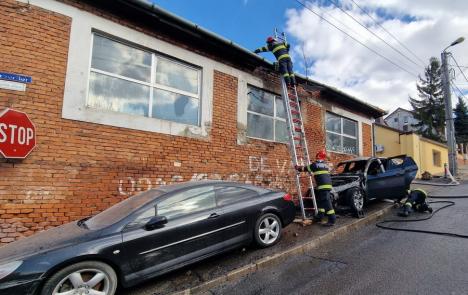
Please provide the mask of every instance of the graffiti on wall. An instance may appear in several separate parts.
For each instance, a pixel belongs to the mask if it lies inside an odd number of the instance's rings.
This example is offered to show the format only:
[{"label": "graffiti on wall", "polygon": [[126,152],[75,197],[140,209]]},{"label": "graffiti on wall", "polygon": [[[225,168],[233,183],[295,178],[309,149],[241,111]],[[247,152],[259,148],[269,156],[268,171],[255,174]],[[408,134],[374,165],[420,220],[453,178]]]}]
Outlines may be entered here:
[{"label": "graffiti on wall", "polygon": [[248,156],[248,168],[244,172],[222,173],[193,173],[191,177],[185,178],[181,175],[173,175],[167,182],[161,177],[152,178],[144,177],[139,178],[130,176],[119,180],[118,189],[119,194],[125,196],[130,196],[137,193],[161,186],[173,184],[180,182],[189,181],[214,180],[223,180],[256,185],[266,187],[281,189],[287,191],[294,190],[294,182],[291,163],[289,160],[284,160],[276,159],[272,160],[265,156]]}]

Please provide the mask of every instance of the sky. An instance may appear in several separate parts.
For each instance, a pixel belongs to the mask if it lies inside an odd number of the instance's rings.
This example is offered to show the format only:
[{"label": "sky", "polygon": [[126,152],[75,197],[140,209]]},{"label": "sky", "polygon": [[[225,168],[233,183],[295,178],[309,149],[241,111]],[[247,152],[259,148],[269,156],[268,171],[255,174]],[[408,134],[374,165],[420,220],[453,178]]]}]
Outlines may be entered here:
[{"label": "sky", "polygon": [[[275,27],[285,32],[292,47],[291,53],[296,71],[315,80],[337,88],[362,100],[390,112],[399,107],[411,109],[408,100],[408,96],[417,97],[416,83],[419,75],[424,75],[424,69],[432,56],[439,58],[441,51],[459,37],[464,36],[467,40],[449,49],[465,74],[456,67],[453,59],[449,60],[453,81],[468,98],[468,2],[464,0],[318,0],[311,1],[301,0],[191,0],[152,0],[155,4],[175,14],[201,26],[251,50],[264,45],[266,37],[272,35]],[[328,23],[330,22],[353,37],[349,37]],[[459,95],[458,91],[452,94],[454,106]],[[273,61],[271,53],[264,53],[263,56]],[[305,7],[298,2],[304,3]]]}]

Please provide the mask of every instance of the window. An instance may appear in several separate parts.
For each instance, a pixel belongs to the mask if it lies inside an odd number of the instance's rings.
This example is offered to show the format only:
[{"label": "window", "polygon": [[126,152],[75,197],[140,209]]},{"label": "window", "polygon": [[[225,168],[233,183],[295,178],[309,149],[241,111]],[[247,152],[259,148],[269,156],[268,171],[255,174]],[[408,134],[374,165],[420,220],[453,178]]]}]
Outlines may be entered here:
[{"label": "window", "polygon": [[253,138],[262,139],[280,142],[286,142],[288,139],[286,120],[286,114],[282,100],[279,96],[272,94],[251,86],[248,86],[248,97],[247,120],[247,136]]},{"label": "window", "polygon": [[357,123],[358,122],[326,112],[326,144],[327,150],[331,151],[357,155],[359,151],[357,135],[358,133],[357,127]]},{"label": "window", "polygon": [[409,118],[407,117],[409,116],[404,116],[404,123],[408,123]]},{"label": "window", "polygon": [[441,167],[441,153],[439,151],[433,150],[432,149],[433,161],[433,165],[439,167]]},{"label": "window", "polygon": [[149,117],[198,126],[200,125],[200,120],[201,70],[178,61],[173,60],[142,49],[130,46],[94,33],[87,103],[87,107],[103,110],[125,113],[133,115]]},{"label": "window", "polygon": [[169,220],[185,215],[202,211],[216,207],[215,192],[213,186],[204,186],[201,187],[190,189],[176,194],[164,200],[157,204],[157,215],[164,216]]},{"label": "window", "polygon": [[221,187],[216,190],[216,194],[217,200],[219,206],[223,206],[238,202],[244,200],[249,199],[258,195],[256,192],[248,189],[237,187]]},{"label": "window", "polygon": [[398,122],[398,118],[394,118],[394,122],[398,123],[396,122]]}]

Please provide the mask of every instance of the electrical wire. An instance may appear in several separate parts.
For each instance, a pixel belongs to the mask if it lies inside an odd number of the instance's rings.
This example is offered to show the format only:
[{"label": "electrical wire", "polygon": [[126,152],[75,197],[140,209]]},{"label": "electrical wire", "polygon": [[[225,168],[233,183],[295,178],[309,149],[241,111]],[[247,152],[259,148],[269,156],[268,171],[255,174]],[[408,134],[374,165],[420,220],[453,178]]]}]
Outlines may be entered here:
[{"label": "electrical wire", "polygon": [[452,54],[450,54],[450,56],[453,60],[461,73],[464,77],[467,82],[468,82],[468,78],[467,77],[461,68],[456,60]]},{"label": "electrical wire", "polygon": [[420,65],[411,59],[406,55],[389,43],[381,37],[372,31],[365,25],[358,20],[353,16],[350,14],[334,1],[332,0],[328,0],[328,2],[332,3],[334,6],[340,10],[358,24],[388,46],[392,49],[399,54],[418,67],[419,70]]},{"label": "electrical wire", "polygon": [[[393,223],[416,222],[425,221],[430,219],[438,212],[442,210],[455,205],[456,203],[453,201],[432,201],[427,204],[447,204],[435,210],[428,216],[423,218],[415,219],[392,219],[384,220],[380,222],[376,223],[376,226],[383,229],[397,231],[401,231],[418,233],[422,233],[445,236],[461,238],[468,238],[468,235],[453,233],[449,232],[435,231],[416,229],[401,228],[388,225],[384,225],[388,223]],[[468,196],[428,196],[435,199],[464,199],[468,198]]]},{"label": "electrical wire", "polygon": [[395,40],[404,48],[410,53],[417,59],[420,61],[422,66],[424,67],[426,66],[424,61],[419,57],[411,50],[406,46],[396,37],[378,22],[376,19],[360,6],[353,0],[351,0],[359,9],[367,15],[369,16],[369,18],[373,20],[373,22],[381,28],[390,36]]},{"label": "electrical wire", "polygon": [[345,31],[331,22],[327,19],[316,12],[310,8],[305,4],[299,0],[293,0],[295,1],[318,17],[326,22],[330,25],[358,43],[372,52],[400,69],[413,76],[417,78],[418,76],[419,75],[413,73],[399,65],[394,62],[385,56],[381,54],[375,50],[369,47],[365,44],[349,34]]},{"label": "electrical wire", "polygon": [[465,99],[467,99],[463,93],[457,85],[453,83],[451,83],[452,87],[452,90],[455,94],[455,89],[457,89],[460,94],[460,96],[464,98]]}]

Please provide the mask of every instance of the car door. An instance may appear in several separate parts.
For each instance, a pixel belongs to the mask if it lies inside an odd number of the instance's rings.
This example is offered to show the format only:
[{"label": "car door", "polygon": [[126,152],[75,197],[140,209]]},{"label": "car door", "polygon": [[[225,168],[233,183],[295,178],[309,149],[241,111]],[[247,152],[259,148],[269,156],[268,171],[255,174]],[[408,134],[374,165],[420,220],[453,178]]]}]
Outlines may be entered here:
[{"label": "car door", "polygon": [[393,169],[396,167],[388,166],[389,160],[386,161],[386,165],[385,170],[383,170],[380,161],[374,158],[368,166],[367,171],[367,189],[368,195],[370,199],[379,198],[377,199],[388,198],[396,198],[402,195],[402,189],[404,185],[404,176],[401,169]]},{"label": "car door", "polygon": [[[166,198],[157,201],[142,212],[122,231],[123,241],[122,253],[126,263],[133,273],[126,279],[143,279],[156,273],[164,271],[174,266],[194,259],[216,250],[216,246],[223,242],[222,226],[217,219],[222,215],[216,204],[214,186],[203,186],[174,193]],[[168,222],[159,228],[151,230],[144,229],[146,222],[156,215],[166,217]]]},{"label": "car door", "polygon": [[221,185],[216,188],[216,195],[217,203],[224,214],[220,220],[222,223],[224,228],[223,233],[226,242],[226,246],[241,243],[242,241],[249,240],[251,236],[251,230],[255,221],[259,194],[255,191],[242,187]]}]

